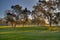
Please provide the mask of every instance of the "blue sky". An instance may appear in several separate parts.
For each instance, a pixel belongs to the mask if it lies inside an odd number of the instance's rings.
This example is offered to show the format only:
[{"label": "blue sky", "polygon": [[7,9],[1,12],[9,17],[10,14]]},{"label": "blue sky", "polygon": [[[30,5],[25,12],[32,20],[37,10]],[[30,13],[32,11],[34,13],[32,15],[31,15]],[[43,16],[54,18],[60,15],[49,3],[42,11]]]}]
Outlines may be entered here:
[{"label": "blue sky", "polygon": [[14,5],[18,4],[22,6],[23,8],[27,7],[28,10],[33,10],[33,6],[39,1],[37,0],[0,0],[0,18],[3,18],[6,10],[12,9],[11,8],[11,6]]}]

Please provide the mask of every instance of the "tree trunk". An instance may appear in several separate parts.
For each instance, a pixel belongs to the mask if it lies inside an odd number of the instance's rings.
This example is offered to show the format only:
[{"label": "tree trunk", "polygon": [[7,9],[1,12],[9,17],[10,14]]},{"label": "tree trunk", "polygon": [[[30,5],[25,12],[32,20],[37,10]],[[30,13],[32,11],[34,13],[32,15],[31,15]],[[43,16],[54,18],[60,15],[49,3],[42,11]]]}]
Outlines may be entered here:
[{"label": "tree trunk", "polygon": [[52,20],[51,22],[52,18],[51,14],[50,13],[50,24],[49,22],[51,28],[51,26]]}]

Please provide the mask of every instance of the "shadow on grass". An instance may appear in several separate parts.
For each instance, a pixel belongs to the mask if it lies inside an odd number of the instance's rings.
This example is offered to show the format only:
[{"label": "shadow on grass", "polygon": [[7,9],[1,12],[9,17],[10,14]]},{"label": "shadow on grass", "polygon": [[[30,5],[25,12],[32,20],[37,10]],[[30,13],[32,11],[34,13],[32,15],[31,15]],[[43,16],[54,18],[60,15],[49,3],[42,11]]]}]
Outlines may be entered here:
[{"label": "shadow on grass", "polygon": [[48,30],[48,28],[46,27],[17,27],[15,28],[9,27],[7,28],[0,28],[0,32],[11,31],[18,31],[29,30]]}]

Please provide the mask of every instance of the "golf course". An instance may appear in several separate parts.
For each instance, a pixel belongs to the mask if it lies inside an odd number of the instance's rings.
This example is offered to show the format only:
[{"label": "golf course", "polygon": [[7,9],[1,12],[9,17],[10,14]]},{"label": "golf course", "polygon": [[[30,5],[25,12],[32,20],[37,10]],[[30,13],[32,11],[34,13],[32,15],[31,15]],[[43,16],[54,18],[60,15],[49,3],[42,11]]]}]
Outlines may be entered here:
[{"label": "golf course", "polygon": [[55,31],[53,30],[48,29],[48,27],[33,27],[35,26],[31,27],[18,27],[14,28],[10,27],[6,27],[0,26],[0,40],[60,40],[60,30]]}]

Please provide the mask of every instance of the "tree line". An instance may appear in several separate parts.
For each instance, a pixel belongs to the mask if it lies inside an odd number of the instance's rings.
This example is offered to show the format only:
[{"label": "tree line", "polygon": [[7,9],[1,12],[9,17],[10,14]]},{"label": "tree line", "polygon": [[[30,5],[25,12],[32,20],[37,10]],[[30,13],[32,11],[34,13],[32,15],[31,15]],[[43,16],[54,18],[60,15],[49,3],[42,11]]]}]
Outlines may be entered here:
[{"label": "tree line", "polygon": [[[6,19],[6,23],[8,23],[12,24],[12,27],[16,27],[16,24],[22,24],[24,27],[25,24],[29,24],[40,25],[38,26],[43,25],[48,25],[46,24],[50,25],[50,27],[53,25],[59,26],[58,25],[60,22],[60,11],[59,13],[60,7],[60,0],[47,0],[49,1],[45,0],[39,0],[38,3],[35,3],[37,4],[33,6],[34,10],[33,8],[32,12],[26,8],[24,9],[23,10],[21,5],[12,5],[10,10],[7,10],[5,13],[5,17],[4,18]],[[30,14],[31,20],[29,17]]]}]

